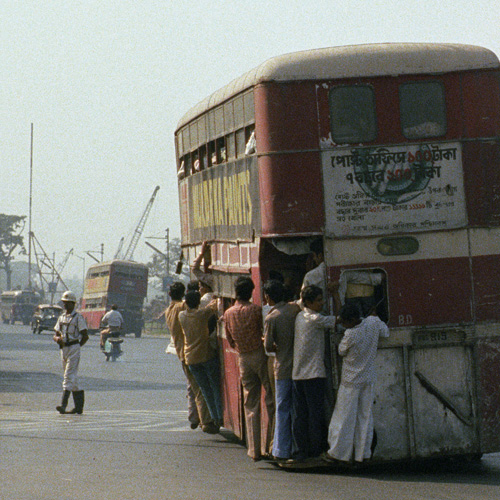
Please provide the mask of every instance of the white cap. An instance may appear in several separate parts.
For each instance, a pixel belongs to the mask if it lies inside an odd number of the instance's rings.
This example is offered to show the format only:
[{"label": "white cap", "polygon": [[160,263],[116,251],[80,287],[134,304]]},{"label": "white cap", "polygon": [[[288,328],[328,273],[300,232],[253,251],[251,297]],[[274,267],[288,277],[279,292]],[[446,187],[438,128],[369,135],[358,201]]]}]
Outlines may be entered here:
[{"label": "white cap", "polygon": [[64,292],[61,298],[62,301],[67,302],[71,302],[76,303],[76,298],[75,294],[71,291],[68,290]]}]

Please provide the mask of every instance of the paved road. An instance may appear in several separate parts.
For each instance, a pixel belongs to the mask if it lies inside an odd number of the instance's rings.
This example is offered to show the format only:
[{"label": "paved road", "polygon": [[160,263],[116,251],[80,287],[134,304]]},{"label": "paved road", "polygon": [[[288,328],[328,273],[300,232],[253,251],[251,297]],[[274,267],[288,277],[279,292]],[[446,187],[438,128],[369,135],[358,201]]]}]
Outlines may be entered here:
[{"label": "paved road", "polygon": [[246,499],[340,499],[422,500],[447,499],[500,499],[500,454],[485,456],[481,464],[441,463],[379,467],[360,473],[335,474],[327,470],[298,473],[285,472],[268,463],[254,463],[247,458],[244,448],[227,431],[213,437],[189,428],[187,421],[184,379],[176,358],[164,353],[165,339],[127,337],[124,344],[125,356],[115,363],[107,362],[99,351],[97,338],[93,336],[83,351],[80,373],[81,386],[86,390],[86,407],[82,416],[60,415],[53,408],[59,403],[61,378],[59,354],[48,332],[33,336],[27,327],[0,325],[0,500],[98,500],[201,499],[205,500]]}]

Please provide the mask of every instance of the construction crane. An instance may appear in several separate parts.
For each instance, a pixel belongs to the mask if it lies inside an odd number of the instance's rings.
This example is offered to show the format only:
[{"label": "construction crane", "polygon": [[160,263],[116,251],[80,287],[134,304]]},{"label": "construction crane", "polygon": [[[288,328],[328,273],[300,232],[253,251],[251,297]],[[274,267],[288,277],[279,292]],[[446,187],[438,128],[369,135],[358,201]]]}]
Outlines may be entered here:
[{"label": "construction crane", "polygon": [[122,236],[119,243],[118,248],[114,256],[114,259],[119,259],[120,257],[124,242],[124,236]]},{"label": "construction crane", "polygon": [[[121,258],[124,260],[132,260],[135,249],[142,234],[148,217],[155,199],[157,193],[160,188],[159,186],[156,186],[152,195],[148,202],[145,210],[142,215],[140,220],[135,229],[130,242],[126,250]],[[117,255],[121,252],[117,251]]]},{"label": "construction crane", "polygon": [[59,269],[56,268],[54,260],[49,258],[49,257],[36,237],[32,231],[29,236],[32,240],[33,249],[35,254],[40,281],[40,285],[44,296],[46,285],[51,296],[51,305],[54,300],[54,296],[57,291],[57,287],[60,282],[66,291],[68,288],[61,276],[62,271],[64,268],[70,255],[74,252],[72,248],[66,255],[62,264],[60,264]]}]

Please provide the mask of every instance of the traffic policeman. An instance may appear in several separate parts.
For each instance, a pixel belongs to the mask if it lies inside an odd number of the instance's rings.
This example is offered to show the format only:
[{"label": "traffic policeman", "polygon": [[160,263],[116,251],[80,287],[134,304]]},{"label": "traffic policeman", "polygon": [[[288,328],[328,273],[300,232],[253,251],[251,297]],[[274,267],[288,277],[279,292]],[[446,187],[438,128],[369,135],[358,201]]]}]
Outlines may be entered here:
[{"label": "traffic policeman", "polygon": [[[84,391],[79,389],[77,381],[77,377],[80,358],[80,348],[89,340],[86,322],[82,315],[75,310],[76,302],[76,297],[74,293],[70,291],[65,291],[61,298],[63,304],[64,312],[60,315],[55,327],[54,326],[55,334],[53,340],[58,344],[61,351],[61,356],[64,375],[63,380],[63,392],[61,404],[55,408],[60,414],[70,413],[82,414],[84,405]],[[73,393],[73,397],[75,408],[67,413],[66,409],[71,391]]]}]

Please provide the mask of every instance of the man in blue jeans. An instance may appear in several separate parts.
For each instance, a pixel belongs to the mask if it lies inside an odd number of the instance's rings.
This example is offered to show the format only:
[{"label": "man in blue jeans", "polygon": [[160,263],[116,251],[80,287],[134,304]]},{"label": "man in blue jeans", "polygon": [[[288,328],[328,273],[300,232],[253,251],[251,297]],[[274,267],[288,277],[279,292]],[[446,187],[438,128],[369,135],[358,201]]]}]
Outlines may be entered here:
[{"label": "man in blue jeans", "polygon": [[315,285],[305,286],[301,293],[301,298],[305,308],[296,316],[295,327],[293,367],[292,375],[293,383],[293,408],[292,431],[294,442],[293,458],[300,461],[318,457],[327,449],[327,426],[325,410],[326,371],[325,364],[325,331],[335,327],[336,317],[322,315],[324,300],[322,289]]},{"label": "man in blue jeans", "polygon": [[218,428],[223,425],[223,413],[220,386],[220,370],[216,350],[212,347],[210,340],[208,322],[217,310],[217,304],[214,299],[206,308],[199,308],[200,300],[200,293],[196,291],[188,291],[185,296],[185,303],[188,309],[180,312],[179,319],[184,335],[184,353],[186,364],[198,383],[208,407],[212,418]]},{"label": "man in blue jeans", "polygon": [[285,290],[284,286],[279,280],[269,280],[264,286],[264,295],[267,303],[272,307],[266,317],[264,327],[264,343],[266,352],[275,352],[274,365],[276,409],[275,418],[275,428],[272,453],[277,462],[283,462],[292,457],[292,432],[291,428],[292,416],[292,374],[295,319],[301,308],[296,304],[284,302]]}]

